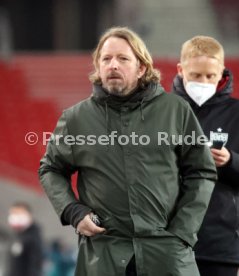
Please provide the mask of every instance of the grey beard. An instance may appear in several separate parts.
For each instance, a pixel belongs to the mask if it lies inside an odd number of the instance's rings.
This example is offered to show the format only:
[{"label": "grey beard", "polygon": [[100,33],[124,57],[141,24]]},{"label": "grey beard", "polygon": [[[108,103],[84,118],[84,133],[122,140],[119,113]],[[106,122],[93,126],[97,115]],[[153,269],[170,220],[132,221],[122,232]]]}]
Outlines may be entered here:
[{"label": "grey beard", "polygon": [[127,91],[129,90],[118,86],[117,88],[117,86],[105,87],[103,85],[103,87],[109,94],[120,97],[124,97],[134,92],[136,90],[134,89],[130,91]]},{"label": "grey beard", "polygon": [[124,94],[125,90],[123,88],[116,86],[106,86],[102,85],[103,87],[109,94],[121,97],[125,96],[125,92]]},{"label": "grey beard", "polygon": [[112,90],[111,88],[108,92],[113,95],[122,97],[125,96],[124,91],[125,90],[114,88]]}]

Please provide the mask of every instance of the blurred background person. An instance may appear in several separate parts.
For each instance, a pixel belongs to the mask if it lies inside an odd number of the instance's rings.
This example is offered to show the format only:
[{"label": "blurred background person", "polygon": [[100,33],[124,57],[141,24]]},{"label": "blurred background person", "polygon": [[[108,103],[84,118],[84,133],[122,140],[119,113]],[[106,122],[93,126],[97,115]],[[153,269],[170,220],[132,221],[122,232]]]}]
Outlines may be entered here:
[{"label": "blurred background person", "polygon": [[39,226],[35,223],[32,216],[32,212],[30,207],[27,203],[23,202],[19,202],[12,205],[9,211],[8,222],[13,231],[13,238],[10,245],[8,263],[8,268],[5,276],[42,276],[43,249],[43,243]]}]

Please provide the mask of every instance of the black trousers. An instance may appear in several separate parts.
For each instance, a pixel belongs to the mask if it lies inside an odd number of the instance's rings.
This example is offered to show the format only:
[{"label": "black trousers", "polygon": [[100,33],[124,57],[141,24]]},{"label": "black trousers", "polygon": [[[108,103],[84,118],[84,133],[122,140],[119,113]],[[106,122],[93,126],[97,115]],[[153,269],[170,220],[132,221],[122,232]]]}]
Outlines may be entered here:
[{"label": "black trousers", "polygon": [[199,271],[201,276],[237,276],[237,274],[239,270],[239,265],[229,264],[213,262],[205,261],[201,261],[197,260],[197,263]]},{"label": "black trousers", "polygon": [[126,268],[126,272],[125,276],[137,276],[136,265],[135,260],[135,256],[133,256],[130,261]]}]

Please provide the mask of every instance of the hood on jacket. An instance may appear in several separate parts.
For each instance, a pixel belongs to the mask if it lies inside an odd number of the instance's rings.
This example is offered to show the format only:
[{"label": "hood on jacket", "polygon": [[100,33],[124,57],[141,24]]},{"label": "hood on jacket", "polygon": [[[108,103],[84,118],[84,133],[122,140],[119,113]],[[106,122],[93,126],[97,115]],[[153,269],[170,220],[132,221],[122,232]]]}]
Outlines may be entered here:
[{"label": "hood on jacket", "polygon": [[93,88],[93,92],[92,99],[96,102],[104,106],[105,110],[105,116],[107,132],[109,131],[109,120],[108,107],[110,107],[114,109],[119,111],[122,107],[131,109],[132,110],[137,108],[140,107],[141,118],[143,122],[144,120],[143,107],[143,103],[149,102],[156,97],[163,93],[164,93],[164,89],[162,87],[159,83],[152,82],[151,81],[146,88],[137,88],[134,92],[129,95],[122,97],[110,94],[105,90],[103,89],[101,85],[94,85]]},{"label": "hood on jacket", "polygon": [[[216,92],[210,99],[206,101],[203,105],[218,104],[216,103],[220,102],[226,98],[230,97],[233,91],[233,78],[232,74],[228,69],[224,69],[223,75],[221,80],[219,81]],[[197,105],[188,95],[185,90],[182,77],[178,75],[176,75],[173,81],[172,90],[172,92],[178,95],[183,97],[186,100],[192,105]]]}]

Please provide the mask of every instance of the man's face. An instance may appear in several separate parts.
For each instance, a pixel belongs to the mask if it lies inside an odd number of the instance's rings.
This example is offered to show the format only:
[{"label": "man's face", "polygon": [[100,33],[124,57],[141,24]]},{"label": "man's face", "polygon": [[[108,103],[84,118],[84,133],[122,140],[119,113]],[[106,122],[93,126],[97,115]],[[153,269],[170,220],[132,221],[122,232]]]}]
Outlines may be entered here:
[{"label": "man's face", "polygon": [[125,96],[131,93],[137,86],[139,78],[141,78],[145,72],[145,66],[141,65],[139,61],[134,54],[130,46],[126,40],[120,38],[114,37],[109,37],[105,42],[102,47],[99,58],[98,63],[98,72],[101,79],[103,88],[105,88],[109,93],[120,96]]},{"label": "man's face", "polygon": [[203,83],[207,83],[214,84],[216,87],[222,76],[223,71],[223,67],[221,63],[216,59],[205,56],[199,56],[197,57],[193,57],[188,59],[182,64],[178,64],[178,74],[183,78],[184,86],[185,86],[187,82],[191,81]]}]

